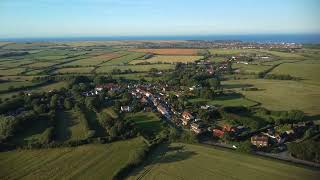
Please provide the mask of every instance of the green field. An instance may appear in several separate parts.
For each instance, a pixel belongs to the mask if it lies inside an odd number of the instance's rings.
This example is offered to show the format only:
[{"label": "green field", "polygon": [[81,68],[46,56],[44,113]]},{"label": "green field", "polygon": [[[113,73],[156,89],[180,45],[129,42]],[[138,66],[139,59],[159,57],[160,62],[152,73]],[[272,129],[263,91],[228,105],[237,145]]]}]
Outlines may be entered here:
[{"label": "green field", "polygon": [[247,99],[238,94],[229,94],[231,95],[226,95],[214,98],[214,100],[203,99],[203,98],[190,99],[189,102],[198,104],[209,105],[228,106],[241,106],[250,107],[256,105],[257,105],[257,103],[253,101]]},{"label": "green field", "polygon": [[23,86],[26,87],[34,85],[36,83],[33,83],[29,81],[9,81],[11,82],[6,82],[0,83],[0,91],[7,90],[11,87],[18,88]]},{"label": "green field", "polygon": [[158,55],[146,60],[135,60],[129,63],[132,64],[137,64],[146,62],[149,63],[177,63],[179,62],[184,63],[188,63],[193,62],[199,60],[203,58],[202,56],[167,56],[169,55],[165,56],[163,55],[161,56]]},{"label": "green field", "polygon": [[278,161],[272,160],[250,155],[242,154],[230,151],[222,150],[207,146],[193,145],[175,143],[167,147],[163,147],[156,152],[148,165],[143,168],[139,168],[136,172],[132,173],[129,179],[144,179],[148,180],[153,179],[173,180],[180,179],[221,179],[258,180],[316,180],[320,175],[319,171],[296,166]]},{"label": "green field", "polygon": [[104,145],[96,144],[86,145],[74,148],[60,148],[36,150],[18,150],[7,152],[0,152],[0,179],[41,179],[45,180],[50,179],[111,179],[117,171],[123,167],[131,161],[131,154],[145,144],[141,138],[136,138],[130,140],[117,142]]},{"label": "green field", "polygon": [[270,73],[275,74],[288,74],[295,77],[301,78],[303,81],[308,83],[320,85],[320,61],[319,64],[312,63],[314,64],[309,64],[301,62],[302,63],[288,63],[282,64],[276,68]]},{"label": "green field", "polygon": [[240,69],[240,72],[247,73],[256,73],[256,74],[260,72],[262,72],[272,67],[270,66],[259,65],[253,64],[234,64],[233,63],[232,68],[236,69]]},{"label": "green field", "polygon": [[11,69],[7,69],[3,70],[0,71],[0,75],[18,75],[26,70],[26,68],[15,68]]},{"label": "green field", "polygon": [[[319,114],[320,108],[318,101],[320,97],[320,87],[316,85],[308,84],[297,81],[290,81],[255,79],[250,80],[236,80],[226,81],[222,83],[227,87],[225,88],[231,87],[245,95],[248,98],[261,103],[265,107],[272,110],[288,110],[297,109],[313,115]],[[259,89],[258,91],[241,91],[241,87],[245,87],[250,85]]]},{"label": "green field", "polygon": [[257,51],[254,49],[211,49],[209,50],[211,54],[216,55],[236,55],[242,53],[254,53]]}]

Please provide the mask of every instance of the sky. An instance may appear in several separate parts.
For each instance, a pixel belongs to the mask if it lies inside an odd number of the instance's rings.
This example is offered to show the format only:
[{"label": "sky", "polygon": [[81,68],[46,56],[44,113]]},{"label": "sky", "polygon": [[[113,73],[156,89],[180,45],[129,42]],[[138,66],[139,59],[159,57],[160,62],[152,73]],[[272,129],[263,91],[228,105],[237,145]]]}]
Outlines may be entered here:
[{"label": "sky", "polygon": [[72,36],[76,37],[103,36],[128,36],[195,35],[256,34],[283,34],[306,33],[320,33],[320,0],[0,0],[0,38],[17,37],[65,37]]}]

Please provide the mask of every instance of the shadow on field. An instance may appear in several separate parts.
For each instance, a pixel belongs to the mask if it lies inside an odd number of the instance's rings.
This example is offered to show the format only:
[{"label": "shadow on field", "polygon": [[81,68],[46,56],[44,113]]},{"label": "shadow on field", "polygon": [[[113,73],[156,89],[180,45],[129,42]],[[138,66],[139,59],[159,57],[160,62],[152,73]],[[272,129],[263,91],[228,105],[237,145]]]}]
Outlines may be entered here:
[{"label": "shadow on field", "polygon": [[180,145],[176,146],[170,146],[170,144],[161,144],[153,150],[152,151],[147,157],[142,165],[136,168],[131,172],[129,176],[133,177],[138,176],[142,177],[146,175],[148,173],[155,167],[159,164],[171,163],[179,161],[182,161],[190,158],[197,154],[196,152],[186,150],[184,145]]},{"label": "shadow on field", "polygon": [[197,154],[198,153],[192,152],[194,151],[189,151],[185,149],[185,146],[181,145],[179,146],[169,146],[168,145],[167,150],[163,156],[159,156],[155,162],[156,163],[170,163],[174,162],[181,161],[188,159]]}]

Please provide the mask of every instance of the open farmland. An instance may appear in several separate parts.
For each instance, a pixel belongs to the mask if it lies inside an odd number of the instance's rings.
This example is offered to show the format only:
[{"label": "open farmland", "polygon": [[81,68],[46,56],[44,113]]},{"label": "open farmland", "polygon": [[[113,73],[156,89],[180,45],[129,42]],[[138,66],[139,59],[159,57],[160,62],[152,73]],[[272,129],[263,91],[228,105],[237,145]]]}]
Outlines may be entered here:
[{"label": "open farmland", "polygon": [[178,143],[174,143],[167,147],[162,147],[162,149],[158,149],[158,152],[153,154],[153,158],[147,166],[139,169],[130,176],[129,179],[161,179],[165,180],[186,179],[230,179],[257,180],[255,179],[266,180],[316,180],[320,176],[320,172],[318,171],[283,163],[283,162],[266,159],[255,156],[238,153],[230,151],[222,150],[207,146],[191,145]]},{"label": "open farmland", "polygon": [[318,64],[307,64],[302,62],[300,63],[286,63],[282,64],[274,69],[271,73],[274,74],[288,74],[294,77],[297,77],[302,79],[303,81],[308,83],[320,85],[320,63]]},{"label": "open farmland", "polygon": [[8,69],[0,70],[0,75],[5,75],[3,76],[8,75],[18,75],[24,72],[25,72],[26,68],[11,68],[13,69]]},{"label": "open farmland", "polygon": [[[253,79],[251,80],[238,80],[226,81],[222,84],[228,85],[227,87],[231,85],[238,91],[245,95],[247,99],[248,98],[261,103],[265,107],[272,110],[287,110],[298,109],[310,114],[315,115],[320,112],[320,107],[318,101],[320,97],[320,87],[316,85],[308,84],[303,83],[295,81],[268,80],[258,79]],[[252,86],[260,89],[256,91],[242,91],[240,87],[245,87],[247,86]]]},{"label": "open farmland", "polygon": [[94,66],[100,64],[101,64],[110,60],[116,58],[123,56],[125,54],[119,53],[107,53],[105,54],[96,56],[71,62],[64,65],[65,66]]},{"label": "open farmland", "polygon": [[30,64],[25,67],[33,68],[37,69],[38,68],[46,68],[56,64],[58,63],[52,62],[35,62],[37,63]]},{"label": "open farmland", "polygon": [[60,68],[54,71],[53,73],[56,74],[84,74],[91,73],[94,69],[94,67],[76,67],[74,68]]},{"label": "open farmland", "polygon": [[96,68],[96,73],[109,73],[113,71],[114,69],[118,69],[122,71],[129,70],[129,69],[133,71],[140,72],[144,72],[148,71],[153,68],[155,68],[159,70],[163,70],[174,69],[174,65],[168,64],[155,64],[153,65],[133,65],[115,66],[102,66],[97,69]]},{"label": "open farmland", "polygon": [[102,66],[120,65],[127,64],[132,61],[139,58],[143,57],[146,54],[142,53],[131,53],[127,54],[118,58],[113,59],[110,61],[108,61],[102,64]]},{"label": "open farmland", "polygon": [[130,63],[131,64],[148,63],[177,63],[179,62],[184,63],[188,63],[193,62],[199,60],[203,58],[203,56],[155,56],[149,59],[143,60],[135,60]]},{"label": "open farmland", "polygon": [[224,49],[218,48],[220,49],[211,49],[209,50],[211,54],[216,55],[237,55],[243,53],[256,53],[256,50],[254,49]]},{"label": "open farmland", "polygon": [[241,96],[241,95],[234,94],[232,95],[227,95],[220,97],[218,97],[213,100],[204,99],[202,98],[190,99],[189,102],[196,104],[205,104],[219,106],[242,106],[249,107],[257,105],[257,103]]},{"label": "open farmland", "polygon": [[130,51],[138,52],[149,53],[160,55],[197,55],[199,51],[199,49],[134,49]]},{"label": "open farmland", "polygon": [[99,144],[86,145],[74,148],[60,148],[36,150],[19,150],[0,153],[0,167],[1,171],[0,175],[0,179],[69,179],[112,179],[116,172],[118,171],[128,163],[130,163],[132,154],[144,144],[141,138],[136,138],[130,140],[117,142],[105,145]]}]

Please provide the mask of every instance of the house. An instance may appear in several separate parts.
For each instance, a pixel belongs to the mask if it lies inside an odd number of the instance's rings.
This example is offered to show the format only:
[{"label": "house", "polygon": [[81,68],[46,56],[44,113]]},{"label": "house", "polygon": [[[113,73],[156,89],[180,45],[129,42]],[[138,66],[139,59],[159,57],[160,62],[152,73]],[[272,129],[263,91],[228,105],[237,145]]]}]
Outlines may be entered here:
[{"label": "house", "polygon": [[224,131],[223,131],[219,129],[213,129],[212,132],[213,132],[213,136],[215,136],[221,138],[224,136]]},{"label": "house", "polygon": [[187,126],[189,125],[190,121],[190,119],[182,119],[182,125]]},{"label": "house", "polygon": [[195,118],[189,113],[190,112],[184,111],[182,114],[182,118],[187,120],[191,120]]},{"label": "house", "polygon": [[252,136],[251,139],[251,143],[256,146],[259,147],[267,147],[269,144],[269,137],[265,135],[255,135],[257,136]]},{"label": "house", "polygon": [[112,83],[108,83],[106,84],[101,84],[96,86],[95,89],[96,93],[101,92],[103,90],[105,90],[113,92],[120,90],[120,86],[116,84]]},{"label": "house", "polygon": [[200,134],[204,132],[205,130],[204,125],[201,123],[192,123],[191,126],[191,130],[197,134]]},{"label": "house", "polygon": [[223,130],[223,131],[228,132],[236,132],[237,130],[237,128],[229,125],[224,125]]},{"label": "house", "polygon": [[163,115],[167,117],[169,117],[169,113],[167,109],[167,107],[166,109],[163,105],[159,104],[157,107],[157,110]]},{"label": "house", "polygon": [[130,106],[121,106],[121,112],[130,112],[131,110]]}]

